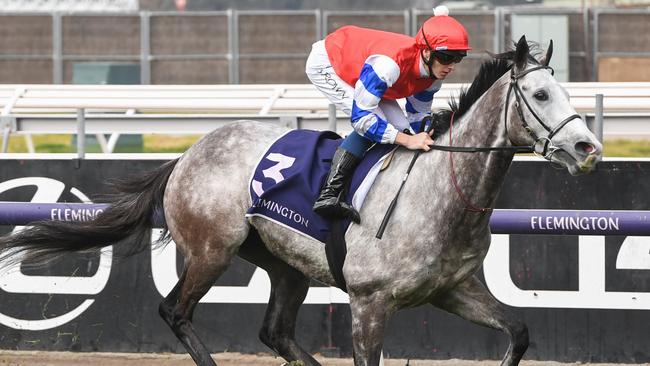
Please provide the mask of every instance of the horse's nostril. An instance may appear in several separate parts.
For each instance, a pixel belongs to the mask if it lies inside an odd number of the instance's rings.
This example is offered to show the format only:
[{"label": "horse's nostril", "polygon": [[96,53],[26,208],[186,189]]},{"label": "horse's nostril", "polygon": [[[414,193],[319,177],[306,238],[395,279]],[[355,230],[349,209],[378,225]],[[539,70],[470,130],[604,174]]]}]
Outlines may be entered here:
[{"label": "horse's nostril", "polygon": [[597,151],[596,147],[589,143],[583,142],[577,142],[575,146],[576,151],[585,152],[583,153],[589,154],[593,154],[597,152]]}]

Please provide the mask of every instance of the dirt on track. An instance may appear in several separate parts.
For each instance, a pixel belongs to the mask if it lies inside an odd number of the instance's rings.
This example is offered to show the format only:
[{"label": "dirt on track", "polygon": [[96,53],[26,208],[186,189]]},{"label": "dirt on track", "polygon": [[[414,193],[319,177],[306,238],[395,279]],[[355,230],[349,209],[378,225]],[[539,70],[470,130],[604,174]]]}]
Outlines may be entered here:
[{"label": "dirt on track", "polygon": [[[195,365],[189,356],[176,354],[112,353],[83,353],[61,352],[11,351],[0,351],[0,366],[141,366],[191,366]],[[282,366],[285,362],[280,358],[264,354],[256,355],[233,353],[219,353],[212,356],[219,366]],[[501,361],[471,361],[454,359],[441,361],[425,360],[408,360],[408,366],[498,366]],[[547,362],[537,361],[522,361],[521,366],[559,366],[580,365],[603,366],[634,366],[631,364],[592,364]],[[326,358],[316,355],[317,360],[324,366],[353,366],[352,360],[343,358]],[[407,366],[407,359],[386,359],[384,366]]]}]

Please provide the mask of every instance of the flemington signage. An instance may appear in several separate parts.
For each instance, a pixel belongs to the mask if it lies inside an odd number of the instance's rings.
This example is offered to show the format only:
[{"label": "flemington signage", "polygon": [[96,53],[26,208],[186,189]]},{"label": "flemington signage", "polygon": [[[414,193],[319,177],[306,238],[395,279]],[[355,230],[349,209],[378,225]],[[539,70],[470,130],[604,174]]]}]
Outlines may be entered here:
[{"label": "flemington signage", "polygon": [[619,219],[617,218],[593,217],[580,217],[562,216],[558,217],[548,216],[534,216],[530,218],[530,223],[531,229],[544,231],[545,230],[580,230],[620,230]]},{"label": "flemington signage", "polygon": [[104,210],[99,209],[71,209],[50,209],[50,219],[60,221],[91,221]]},{"label": "flemington signage", "polygon": [[[482,275],[490,291],[501,302],[520,309],[535,322],[540,310],[565,312],[571,309],[610,309],[608,314],[638,310],[627,315],[630,322],[648,324],[650,316],[650,267],[650,237],[619,237],[614,245],[606,244],[610,240],[603,236],[578,236],[572,237],[544,236],[535,240],[550,244],[529,243],[520,235],[493,234],[492,244],[484,263]],[[131,288],[134,284],[115,283],[112,276],[125,275],[111,272],[128,269],[114,265],[112,247],[103,250],[94,269],[80,276],[73,268],[69,275],[23,273],[19,265],[0,271],[0,324],[16,331],[53,331],[80,322],[79,327],[89,327],[87,318],[107,317],[105,327],[113,326],[110,314],[97,314],[92,310],[102,293],[115,286]],[[2,169],[0,175],[0,200],[49,203],[63,201],[89,202],[91,196],[102,191],[99,183],[133,162],[85,162],[87,171],[77,173],[70,162],[22,161],[29,169]],[[148,295],[147,299],[135,300],[154,305],[172,289],[178,279],[176,247],[172,243],[161,249],[152,249],[150,253],[150,267],[137,270],[149,275],[129,275],[135,278],[151,278],[150,282],[140,281],[135,292],[122,294],[111,306],[118,309],[126,298]],[[269,279],[263,270],[255,269],[238,276],[236,284],[216,284],[202,299],[203,306],[228,306],[232,304],[266,304],[270,288]],[[517,187],[517,194],[501,196],[497,207],[508,208],[524,208],[531,195],[525,187],[535,190],[546,185],[545,180],[535,181],[515,172],[539,170],[541,165],[528,162],[515,164],[502,192],[513,193],[513,187]],[[532,216],[528,218],[530,226],[538,229],[553,228],[570,229],[574,227],[616,231],[621,224],[616,219],[599,217]],[[42,312],[5,305],[39,296],[70,297],[74,299],[54,316]],[[648,189],[636,193],[622,191],[605,198],[602,207],[593,207],[594,203],[576,203],[576,207],[561,207],[575,209],[619,209],[650,210],[650,203],[646,202],[624,207],[619,202],[626,197],[647,196]],[[530,261],[527,277],[518,274],[522,261],[530,260],[526,252],[538,253],[546,244],[554,247],[565,258],[573,258],[573,263],[562,262],[565,268],[546,262]],[[304,304],[318,305],[348,303],[347,295],[338,289],[326,287],[311,287]],[[81,209],[49,209],[50,218],[68,220],[90,219],[102,211],[96,208]],[[586,177],[555,194],[550,189],[544,200],[535,204],[559,208],[558,203],[568,202],[565,197],[576,197],[575,188],[584,185]],[[594,174],[604,174],[590,183],[627,187],[621,177],[608,176],[608,162]],[[58,176],[37,175],[48,164],[60,164],[63,172]],[[489,357],[491,350],[485,349],[466,354],[454,354],[455,357]],[[308,318],[318,318],[317,307],[306,305],[302,312],[309,312]],[[650,163],[644,163],[640,181],[648,181]],[[560,359],[567,355],[540,352],[540,358]],[[161,162],[140,162],[138,168],[151,169]],[[21,301],[27,305],[43,306],[44,302]],[[569,243],[562,246],[551,244],[559,238]],[[650,360],[650,353],[644,350],[638,357]],[[629,347],[638,352],[640,345],[628,344],[620,347]],[[603,355],[603,359],[613,360],[617,355]],[[543,278],[553,278],[553,283],[544,283]],[[262,311],[263,307],[254,306],[251,311]],[[621,166],[616,166],[610,171],[620,171]],[[0,348],[8,347],[0,339]],[[152,239],[160,234],[156,228]],[[219,318],[219,310],[211,317]],[[615,283],[610,278],[623,279]],[[86,182],[91,175],[94,182]],[[531,272],[538,278],[529,278]],[[622,357],[619,362],[631,360]],[[604,178],[615,182],[603,182]],[[481,337],[470,333],[469,337]],[[421,357],[433,357],[425,353]],[[2,161],[6,165],[12,161]]]}]

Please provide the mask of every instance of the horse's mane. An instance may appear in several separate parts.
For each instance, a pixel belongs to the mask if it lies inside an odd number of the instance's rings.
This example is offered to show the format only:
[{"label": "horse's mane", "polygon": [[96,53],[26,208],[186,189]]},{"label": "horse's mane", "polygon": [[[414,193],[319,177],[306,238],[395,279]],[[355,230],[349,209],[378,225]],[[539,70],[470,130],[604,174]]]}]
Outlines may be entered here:
[{"label": "horse's mane", "polygon": [[449,102],[449,106],[451,110],[455,115],[455,119],[458,119],[467,112],[476,101],[502,76],[511,69],[512,63],[510,60],[503,58],[493,58],[483,62],[478,73],[469,87],[461,89],[458,99],[452,98]]},{"label": "horse's mane", "polygon": [[[449,128],[452,111],[454,114],[454,121],[458,121],[486,91],[500,78],[511,69],[515,51],[511,50],[506,52],[498,54],[489,53],[492,57],[482,63],[478,72],[470,86],[461,88],[460,95],[456,98],[451,98],[449,102],[449,109],[443,110],[438,112],[440,117],[435,126],[434,137],[444,134]],[[539,61],[535,57],[539,52],[538,44],[530,42],[529,45],[531,51],[528,56],[530,63],[539,64]]]}]

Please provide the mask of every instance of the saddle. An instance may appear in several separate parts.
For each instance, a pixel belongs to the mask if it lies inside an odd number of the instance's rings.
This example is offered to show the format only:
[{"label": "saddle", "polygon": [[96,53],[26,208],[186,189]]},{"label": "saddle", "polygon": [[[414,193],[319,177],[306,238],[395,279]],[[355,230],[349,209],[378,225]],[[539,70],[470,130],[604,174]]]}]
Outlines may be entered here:
[{"label": "saddle", "polygon": [[[326,220],[312,211],[312,207],[327,176],[335,150],[342,142],[341,136],[330,131],[292,130],[279,138],[269,147],[252,173],[249,189],[252,204],[246,213],[246,217],[257,216],[268,219],[299,233],[324,243],[330,231],[331,224]],[[379,172],[382,163],[387,159],[387,154],[396,147],[389,145],[376,145],[366,155],[352,176],[345,201],[359,209],[369,188]],[[345,229],[350,225],[349,221],[344,221]]]},{"label": "saddle", "polygon": [[[335,150],[343,141],[338,134],[328,131],[292,130],[277,139],[267,150],[252,173],[249,189],[252,204],[245,217],[257,216],[274,222],[286,228],[326,244],[332,231],[332,223],[312,211],[312,207],[328,174]],[[346,202],[359,209],[389,152],[396,147],[391,145],[375,145],[366,155],[357,167],[347,190]],[[336,224],[343,234],[350,225],[349,219]]]}]

